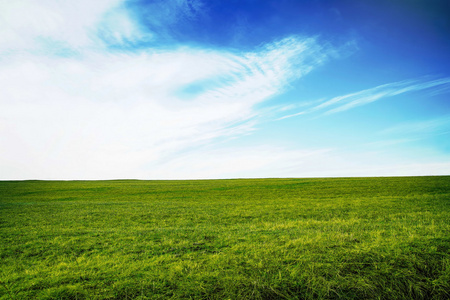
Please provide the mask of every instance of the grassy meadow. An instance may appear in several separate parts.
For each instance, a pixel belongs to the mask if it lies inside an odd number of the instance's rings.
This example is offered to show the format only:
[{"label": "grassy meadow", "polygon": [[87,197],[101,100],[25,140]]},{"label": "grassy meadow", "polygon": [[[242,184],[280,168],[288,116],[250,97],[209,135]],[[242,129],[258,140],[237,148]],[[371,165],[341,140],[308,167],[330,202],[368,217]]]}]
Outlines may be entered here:
[{"label": "grassy meadow", "polygon": [[430,177],[304,179],[255,179],[176,181],[0,181],[0,299],[450,299],[450,176]]}]

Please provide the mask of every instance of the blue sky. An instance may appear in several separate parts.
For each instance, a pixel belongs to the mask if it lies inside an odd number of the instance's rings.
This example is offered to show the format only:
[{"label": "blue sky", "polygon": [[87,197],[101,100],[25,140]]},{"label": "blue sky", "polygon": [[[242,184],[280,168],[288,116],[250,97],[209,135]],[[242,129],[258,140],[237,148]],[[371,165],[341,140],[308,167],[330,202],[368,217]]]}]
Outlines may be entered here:
[{"label": "blue sky", "polygon": [[176,179],[264,177],[304,177],[450,175],[450,3],[445,0],[336,1],[326,0],[233,1],[169,0],[100,0],[96,1],[16,0],[0,2],[0,179],[112,179],[117,178]]}]

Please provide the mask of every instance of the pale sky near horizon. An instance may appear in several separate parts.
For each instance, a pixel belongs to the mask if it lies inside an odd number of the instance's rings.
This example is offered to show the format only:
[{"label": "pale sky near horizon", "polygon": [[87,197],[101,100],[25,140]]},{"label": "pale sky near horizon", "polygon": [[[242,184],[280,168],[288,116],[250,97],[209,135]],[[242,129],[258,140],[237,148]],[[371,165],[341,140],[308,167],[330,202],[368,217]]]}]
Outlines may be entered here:
[{"label": "pale sky near horizon", "polygon": [[450,175],[450,2],[445,0],[370,0],[366,1],[298,0],[232,0],[228,1],[212,0],[65,0],[0,0],[0,180],[33,179],[195,179],[210,178]]}]

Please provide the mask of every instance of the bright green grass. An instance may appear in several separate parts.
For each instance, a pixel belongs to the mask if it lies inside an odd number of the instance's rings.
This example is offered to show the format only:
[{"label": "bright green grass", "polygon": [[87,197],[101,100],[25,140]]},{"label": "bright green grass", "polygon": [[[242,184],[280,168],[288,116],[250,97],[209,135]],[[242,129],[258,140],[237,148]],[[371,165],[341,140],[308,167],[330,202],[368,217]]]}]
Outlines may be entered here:
[{"label": "bright green grass", "polygon": [[406,178],[288,179],[186,181],[93,181],[49,182],[44,181],[0,182],[0,299],[331,299],[450,299],[450,177],[411,177]]}]

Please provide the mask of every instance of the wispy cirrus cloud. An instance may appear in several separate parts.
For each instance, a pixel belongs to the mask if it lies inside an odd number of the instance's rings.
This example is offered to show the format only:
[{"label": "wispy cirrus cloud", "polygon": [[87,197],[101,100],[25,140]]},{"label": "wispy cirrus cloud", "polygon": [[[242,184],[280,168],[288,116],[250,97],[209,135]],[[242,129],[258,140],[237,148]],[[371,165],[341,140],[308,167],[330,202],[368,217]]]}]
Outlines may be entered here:
[{"label": "wispy cirrus cloud", "polygon": [[[73,4],[57,1],[45,1],[35,2],[20,0],[1,12],[4,36],[1,51],[8,54],[8,59],[0,60],[0,79],[4,88],[0,92],[0,142],[0,179],[44,178],[144,178],[151,175],[157,177],[150,166],[168,164],[184,152],[218,140],[240,136],[253,130],[260,112],[255,106],[286,90],[291,81],[299,78],[325,62],[332,48],[321,45],[317,39],[292,36],[267,44],[252,51],[243,52],[176,45],[169,49],[157,48],[109,51],[108,45],[125,43],[151,38],[154,32],[143,32],[130,16],[120,1],[77,2]],[[45,50],[52,45],[42,45],[42,39],[56,41],[77,55],[65,55]],[[45,24],[32,24],[17,12],[20,8],[39,15],[46,20]],[[202,157],[202,150],[197,150],[197,157]],[[114,25],[116,21],[122,22],[121,26]]]},{"label": "wispy cirrus cloud", "polygon": [[356,93],[334,98],[316,107],[318,109],[322,109],[331,105],[338,104],[338,107],[333,108],[326,111],[325,114],[331,114],[341,112],[360,106],[365,105],[383,98],[399,95],[405,93],[443,86],[450,85],[450,78],[442,78],[435,80],[428,81],[416,80],[408,80],[396,82],[379,86]]},{"label": "wispy cirrus cloud", "polygon": [[377,101],[381,99],[411,92],[429,89],[435,93],[439,91],[446,92],[450,86],[450,77],[440,78],[441,79],[431,80],[417,79],[400,81],[381,85],[368,89],[344,95],[339,96],[326,100],[319,104],[299,112],[281,117],[279,120],[306,114],[313,113],[320,113],[323,115],[328,115],[346,111],[364,105]]}]

